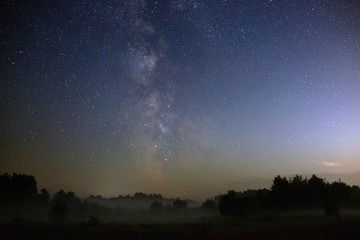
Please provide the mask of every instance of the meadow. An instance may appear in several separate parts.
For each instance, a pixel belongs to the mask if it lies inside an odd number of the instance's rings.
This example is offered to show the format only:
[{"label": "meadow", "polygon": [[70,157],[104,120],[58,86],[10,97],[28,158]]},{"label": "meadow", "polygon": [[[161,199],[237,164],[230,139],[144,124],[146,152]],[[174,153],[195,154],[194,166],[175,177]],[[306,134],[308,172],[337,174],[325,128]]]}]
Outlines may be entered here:
[{"label": "meadow", "polygon": [[327,216],[320,211],[315,210],[298,212],[291,211],[287,212],[260,213],[255,215],[242,217],[226,217],[220,216],[207,218],[175,219],[166,221],[153,219],[145,219],[129,223],[124,222],[112,223],[91,222],[91,220],[86,222],[76,223],[54,224],[46,222],[30,222],[14,221],[10,223],[1,223],[0,230],[4,239],[174,239],[283,239],[359,239],[360,235],[360,215],[355,211],[349,210],[342,214],[342,221],[333,216]]}]

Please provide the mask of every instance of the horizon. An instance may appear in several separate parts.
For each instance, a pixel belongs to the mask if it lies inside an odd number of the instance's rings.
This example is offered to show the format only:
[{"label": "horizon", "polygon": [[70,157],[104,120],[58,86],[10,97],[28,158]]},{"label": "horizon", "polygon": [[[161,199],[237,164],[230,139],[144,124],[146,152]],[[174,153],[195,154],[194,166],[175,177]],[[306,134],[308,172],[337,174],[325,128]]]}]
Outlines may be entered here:
[{"label": "horizon", "polygon": [[[190,195],[179,196],[165,195],[160,192],[142,192],[146,194],[161,194],[163,198],[170,199],[174,199],[178,198],[182,199],[193,200],[198,203],[202,203],[206,200],[222,194],[226,194],[229,190],[234,190],[237,192],[242,192],[247,190],[270,189],[274,178],[261,178],[245,179],[245,181],[231,182],[227,183],[228,188],[225,187],[221,192],[211,191],[209,196],[203,195],[205,196]],[[334,182],[339,180],[351,186],[360,186],[360,172],[355,172],[347,174],[335,174],[331,173],[317,174],[294,174],[282,176],[288,178],[294,177],[296,175],[300,175],[306,178],[309,178],[313,175],[324,179],[330,183]],[[78,195],[76,191],[72,191],[80,197],[83,199],[88,197],[92,195],[97,196],[99,195],[104,198],[108,198],[131,195],[131,196],[142,191],[138,191],[134,190],[134,192],[116,194],[114,195],[105,195],[94,193]],[[251,182],[252,180],[256,180],[255,184],[248,184],[253,187],[246,187],[247,183]],[[49,193],[55,193],[61,189],[54,189]],[[63,191],[71,191],[71,188]]]},{"label": "horizon", "polygon": [[[63,190],[66,192],[74,192],[76,196],[82,199],[85,199],[91,196],[100,196],[107,199],[112,198],[122,197],[129,196],[133,196],[137,193],[152,194],[160,194],[163,198],[168,199],[174,199],[178,198],[188,200],[192,200],[199,204],[203,202],[207,199],[211,199],[215,197],[220,195],[225,194],[229,191],[233,190],[237,192],[243,192],[249,190],[253,190],[266,189],[270,190],[274,179],[277,176],[286,177],[288,180],[297,175],[304,177],[305,179],[309,179],[313,175],[325,180],[326,182],[331,183],[339,181],[343,182],[351,186],[360,186],[360,172],[353,172],[355,173],[343,174],[334,174],[330,173],[318,174],[295,174],[280,176],[282,175],[277,175],[272,178],[260,178],[246,179],[242,181],[230,182],[227,185],[228,187],[218,191],[220,192],[213,191],[208,195],[201,196],[193,195],[175,196],[169,195],[165,195],[160,192],[146,192],[138,191],[134,190],[133,192],[122,193],[111,195],[104,195],[100,193],[91,192],[87,193],[82,193],[80,189],[80,191],[76,191],[73,189],[69,189],[62,187],[54,187],[50,188],[42,184],[38,181],[36,176],[34,176],[38,185],[38,191],[43,188],[46,188],[52,196],[59,191]],[[34,175],[26,173],[17,172],[17,174]],[[252,185],[248,183],[253,182]]]},{"label": "horizon", "polygon": [[232,189],[243,190],[265,186],[275,175],[287,176],[306,173],[346,177],[351,185],[360,185],[360,31],[360,4],[357,0],[344,1],[306,0],[299,3],[294,0],[232,1],[179,0],[89,1],[78,2],[5,2],[0,4],[1,17],[0,116],[0,170],[34,175],[40,186],[56,192],[62,188],[83,195],[97,193],[106,196],[126,195],[137,192],[160,193],[164,196],[205,199]]}]

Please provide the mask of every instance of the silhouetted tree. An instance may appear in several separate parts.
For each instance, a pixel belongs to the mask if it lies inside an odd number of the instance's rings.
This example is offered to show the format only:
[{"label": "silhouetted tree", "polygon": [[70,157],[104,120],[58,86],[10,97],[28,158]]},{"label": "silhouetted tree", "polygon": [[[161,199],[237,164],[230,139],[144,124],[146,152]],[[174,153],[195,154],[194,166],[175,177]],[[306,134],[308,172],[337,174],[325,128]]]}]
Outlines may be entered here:
[{"label": "silhouetted tree", "polygon": [[307,196],[306,192],[308,189],[308,182],[306,178],[304,178],[300,175],[295,175],[294,177],[290,178],[289,185],[289,200],[290,200],[292,204],[305,204],[307,200]]},{"label": "silhouetted tree", "polygon": [[53,206],[53,207],[50,214],[50,219],[53,221],[57,221],[62,222],[67,221],[71,213],[72,216],[81,214],[85,211],[84,210],[83,206],[87,205],[85,203],[81,203],[81,200],[77,197],[76,197],[75,193],[70,191],[66,193],[63,189],[55,193],[51,201]]},{"label": "silhouetted tree", "polygon": [[40,203],[47,203],[49,201],[50,197],[49,191],[45,188],[44,188],[40,190],[40,194],[38,195],[38,199]]},{"label": "silhouetted tree", "polygon": [[232,190],[233,191],[228,191],[228,193],[220,198],[219,206],[219,210],[222,215],[227,216],[241,216],[253,213],[256,211],[257,207],[256,204],[257,206],[256,196],[254,195],[250,197],[245,195],[241,196],[241,193],[236,193],[236,192]]},{"label": "silhouetted tree", "polygon": [[283,179],[280,175],[276,177],[275,177],[272,184],[271,189],[272,199],[274,200],[274,204],[277,205],[283,205],[288,203],[289,201],[289,190],[290,186],[288,180],[284,177]]},{"label": "silhouetted tree", "polygon": [[267,208],[271,204],[270,200],[270,190],[266,189],[258,189],[255,196],[256,198],[256,200],[260,208]]},{"label": "silhouetted tree", "polygon": [[227,216],[233,216],[237,215],[238,201],[236,194],[237,193],[233,190],[229,190],[227,194],[220,197],[219,206],[219,210],[222,215]]},{"label": "silhouetted tree", "polygon": [[307,187],[308,191],[307,191],[309,203],[314,204],[323,204],[326,198],[327,184],[328,184],[325,180],[325,179],[320,178],[315,175],[311,175],[313,176],[308,180],[308,185]]},{"label": "silhouetted tree", "polygon": [[10,202],[12,197],[11,188],[12,186],[11,181],[11,177],[9,174],[5,173],[1,175],[0,176],[0,203],[6,203]]},{"label": "silhouetted tree", "polygon": [[175,201],[174,199],[173,205],[173,209],[179,211],[188,209],[187,208],[187,202],[184,200],[182,200],[178,198]]},{"label": "silhouetted tree", "polygon": [[0,176],[0,203],[21,204],[33,202],[37,196],[37,185],[36,181],[34,177],[30,175],[20,174],[15,173],[11,176],[6,173]]},{"label": "silhouetted tree", "polygon": [[339,204],[343,202],[343,201],[347,201],[351,195],[351,187],[349,186],[345,183],[340,180],[335,182],[334,182],[330,185],[330,189],[329,200],[332,202],[330,203]]},{"label": "silhouetted tree", "polygon": [[155,201],[150,205],[150,212],[155,213],[160,213],[163,209],[163,204],[161,202]]},{"label": "silhouetted tree", "polygon": [[202,209],[208,211],[214,211],[218,210],[218,208],[214,200],[215,199],[207,199],[202,205]]},{"label": "silhouetted tree", "polygon": [[143,199],[147,197],[147,194],[140,192],[138,192],[134,194],[135,199],[136,198]]},{"label": "silhouetted tree", "polygon": [[78,197],[76,197],[75,193],[70,191],[66,193],[65,194],[64,190],[60,190],[60,191],[54,194],[52,201],[55,202],[64,202],[68,204],[69,205],[78,205],[82,202],[81,201]]}]

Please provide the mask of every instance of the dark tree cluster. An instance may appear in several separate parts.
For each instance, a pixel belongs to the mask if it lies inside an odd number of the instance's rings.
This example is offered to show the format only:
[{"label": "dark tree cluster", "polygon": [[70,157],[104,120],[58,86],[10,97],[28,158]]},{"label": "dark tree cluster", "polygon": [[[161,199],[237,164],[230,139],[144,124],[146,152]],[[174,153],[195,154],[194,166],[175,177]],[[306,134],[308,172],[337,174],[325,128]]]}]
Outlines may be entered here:
[{"label": "dark tree cluster", "polygon": [[90,195],[86,200],[89,202],[95,203],[106,206],[110,207],[114,207],[123,205],[128,206],[134,208],[139,208],[139,206],[141,206],[145,204],[147,205],[154,201],[163,202],[167,200],[163,198],[161,194],[148,194],[140,192],[136,192],[133,196],[129,195],[120,195],[117,197],[105,198],[100,195]]},{"label": "dark tree cluster", "polygon": [[45,221],[49,220],[55,223],[61,223],[69,221],[80,221],[88,218],[93,215],[103,216],[116,215],[117,211],[111,211],[97,204],[82,201],[76,196],[74,192],[66,192],[62,190],[58,192],[51,198],[48,190],[44,188],[37,192],[37,183],[34,176],[14,173],[11,175],[5,173],[0,176],[0,220],[4,221],[15,220],[34,220]]},{"label": "dark tree cluster", "polygon": [[163,202],[154,201],[150,206],[150,212],[153,213],[157,214],[162,212],[164,207],[162,203]]},{"label": "dark tree cluster", "polygon": [[188,209],[188,202],[179,198],[177,198],[171,203],[173,204],[166,204],[165,207],[161,201],[154,201],[150,206],[150,213],[159,215],[160,214],[173,214],[186,213]]},{"label": "dark tree cluster", "polygon": [[13,204],[34,203],[37,201],[42,201],[46,202],[49,198],[49,194],[46,189],[42,189],[38,195],[37,188],[37,183],[34,177],[29,175],[19,174],[15,173],[11,176],[6,173],[0,176],[0,204]]},{"label": "dark tree cluster", "polygon": [[359,204],[360,196],[360,191],[358,186],[350,186],[340,180],[330,183],[325,180],[314,175],[309,179],[303,177],[299,175],[296,175],[288,180],[284,177],[276,176],[271,187],[270,196],[273,205],[286,206],[309,206],[307,205],[317,206],[325,204],[335,204],[342,205],[340,204],[350,205]]},{"label": "dark tree cluster", "polygon": [[[129,195],[123,196],[121,195],[117,197],[105,198],[99,195],[95,196],[91,195],[90,197],[86,199],[88,202],[95,203],[108,207],[113,208],[119,207],[127,209],[135,209],[140,210],[148,207],[151,213],[167,212],[176,212],[179,204],[180,206],[182,201],[186,202],[187,207],[195,206],[196,202],[187,199],[179,201],[181,199],[165,198],[160,194],[148,194],[140,192],[136,192],[133,196]],[[172,211],[165,211],[170,209]]]},{"label": "dark tree cluster", "polygon": [[208,211],[218,211],[218,207],[216,203],[215,199],[209,198],[211,199],[207,199],[204,203],[203,201],[202,208],[203,210]]},{"label": "dark tree cluster", "polygon": [[19,219],[21,217],[28,217],[36,214],[36,217],[40,217],[46,215],[48,204],[50,197],[49,192],[46,188],[42,189],[38,193],[37,187],[37,183],[34,177],[30,175],[20,174],[14,173],[11,175],[5,173],[0,176],[0,219],[3,220],[11,218],[15,219]]},{"label": "dark tree cluster", "polygon": [[95,195],[97,196],[91,195],[89,196],[88,200],[93,201],[113,200],[155,200],[159,201],[164,200],[163,196],[160,194],[148,194],[140,192],[136,192],[133,196],[129,195],[124,195],[126,196],[121,195],[117,196],[119,197],[105,198],[100,195]]},{"label": "dark tree cluster", "polygon": [[[107,199],[100,196],[91,196],[84,200],[79,199],[74,192],[61,190],[55,193],[51,198],[48,190],[44,188],[37,192],[37,183],[34,177],[29,175],[15,173],[11,176],[6,173],[0,176],[0,211],[1,213],[0,220],[9,221],[17,219],[26,220],[32,220],[49,221],[55,224],[70,222],[82,222],[87,226],[99,223],[101,218],[110,221],[115,221],[129,218],[144,217],[148,214],[161,216],[174,215],[183,215],[188,213],[188,204],[189,200],[175,199],[164,199],[161,194],[148,194],[140,192],[134,194],[134,196],[121,196],[114,198]],[[130,202],[135,203],[128,206],[142,206],[142,208],[125,210],[117,205],[119,203],[126,203]],[[104,205],[110,202],[114,203],[114,207]],[[150,209],[146,209],[149,205]]]},{"label": "dark tree cluster", "polygon": [[297,175],[289,179],[279,176],[274,178],[273,183],[270,189],[254,190],[250,190],[243,192],[230,191],[226,194],[220,197],[219,206],[219,211],[226,216],[241,216],[253,213],[259,210],[280,209],[304,208],[311,207],[323,207],[328,215],[337,215],[339,218],[338,212],[339,206],[360,206],[360,190],[358,186],[350,186],[340,180],[329,184],[326,180],[313,175],[310,179],[305,178],[300,175]]}]

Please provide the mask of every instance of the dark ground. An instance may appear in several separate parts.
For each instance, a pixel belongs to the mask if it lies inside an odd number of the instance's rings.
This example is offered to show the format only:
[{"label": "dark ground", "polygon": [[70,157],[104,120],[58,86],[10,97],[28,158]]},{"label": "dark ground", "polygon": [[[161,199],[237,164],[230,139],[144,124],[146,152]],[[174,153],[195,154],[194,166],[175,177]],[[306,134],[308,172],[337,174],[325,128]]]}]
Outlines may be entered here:
[{"label": "dark ground", "polygon": [[181,239],[299,239],[303,240],[310,239],[360,239],[360,216],[356,214],[349,214],[342,216],[342,220],[338,220],[334,217],[325,216],[321,214],[267,214],[238,218],[228,218],[218,217],[205,219],[191,220],[180,220],[169,222],[158,222],[147,220],[135,223],[105,223],[91,224],[83,223],[53,224],[37,222],[23,222],[18,220],[11,223],[3,223],[0,225],[1,239],[170,239],[174,240]]}]

